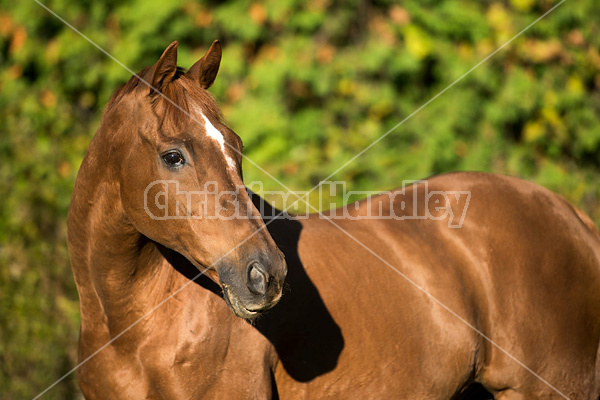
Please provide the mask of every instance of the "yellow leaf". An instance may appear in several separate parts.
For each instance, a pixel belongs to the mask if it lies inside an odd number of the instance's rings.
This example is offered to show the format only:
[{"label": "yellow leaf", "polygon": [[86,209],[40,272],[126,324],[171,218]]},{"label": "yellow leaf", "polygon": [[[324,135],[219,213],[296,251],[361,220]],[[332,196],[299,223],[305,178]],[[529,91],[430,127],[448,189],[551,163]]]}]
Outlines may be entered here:
[{"label": "yellow leaf", "polygon": [[426,34],[414,25],[408,25],[404,31],[405,38],[407,51],[418,59],[422,59],[430,53],[431,49],[431,44]]},{"label": "yellow leaf", "polygon": [[356,90],[356,85],[353,80],[345,79],[341,79],[338,84],[338,90],[340,94],[345,95],[349,95],[353,94]]},{"label": "yellow leaf", "polygon": [[530,11],[535,2],[535,0],[510,0],[510,3],[513,8],[519,11],[524,12]]},{"label": "yellow leaf", "polygon": [[506,40],[511,36],[513,32],[511,20],[511,17],[502,4],[498,3],[493,3],[489,8],[486,14],[486,18],[489,25],[496,31],[497,35],[497,40],[502,41]]},{"label": "yellow leaf", "polygon": [[535,141],[543,136],[544,132],[544,128],[543,124],[539,121],[528,121],[525,126],[523,135],[526,142],[531,142]]},{"label": "yellow leaf", "polygon": [[575,75],[572,75],[568,80],[566,86],[568,91],[573,93],[576,94],[582,94],[584,91],[584,85],[582,81],[579,76]]}]

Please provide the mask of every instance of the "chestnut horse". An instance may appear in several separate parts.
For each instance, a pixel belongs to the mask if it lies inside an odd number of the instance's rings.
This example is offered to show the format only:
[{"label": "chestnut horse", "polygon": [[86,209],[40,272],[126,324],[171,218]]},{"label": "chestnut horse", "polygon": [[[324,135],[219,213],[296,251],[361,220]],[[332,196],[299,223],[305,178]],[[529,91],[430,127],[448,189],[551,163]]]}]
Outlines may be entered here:
[{"label": "chestnut horse", "polygon": [[[256,195],[243,191],[200,211],[181,199],[182,192],[201,192],[209,181],[228,191],[242,185],[242,140],[226,125],[208,91],[219,69],[221,50],[218,41],[187,71],[177,67],[177,42],[172,43],[154,65],[141,71],[112,96],[79,171],[68,216],[68,244],[81,304],[81,326],[78,379],[86,399],[324,399],[412,399],[495,398],[504,400],[549,398],[598,399],[600,391],[600,237],[591,220],[560,197],[540,187],[515,178],[481,173],[454,173],[430,178],[427,190],[442,193],[470,192],[470,202],[461,228],[453,229],[441,218],[354,219],[373,210],[422,215],[424,183],[393,192],[359,203],[350,218],[328,219],[314,213],[305,218],[265,218],[276,213]],[[204,213],[231,214],[236,207],[245,210],[245,218],[205,218]],[[167,191],[153,187],[153,182],[177,182],[177,191]],[[155,218],[162,212],[184,218]]]}]

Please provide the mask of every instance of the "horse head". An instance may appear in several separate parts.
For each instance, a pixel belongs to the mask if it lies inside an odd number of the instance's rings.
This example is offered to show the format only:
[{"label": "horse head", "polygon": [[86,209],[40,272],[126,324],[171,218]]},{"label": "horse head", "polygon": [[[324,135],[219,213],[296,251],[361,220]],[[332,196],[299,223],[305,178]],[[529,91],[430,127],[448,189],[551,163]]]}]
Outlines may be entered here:
[{"label": "horse head", "polygon": [[239,317],[250,318],[275,305],[280,297],[287,269],[284,257],[268,233],[259,212],[253,205],[242,181],[242,140],[225,123],[215,102],[207,91],[216,78],[221,59],[221,46],[216,40],[205,55],[186,72],[177,66],[177,42],[173,42],[154,65],[143,70],[114,94],[103,116],[100,129],[110,144],[108,162],[114,180],[118,182],[122,205],[127,221],[144,236],[181,254],[223,288],[224,297],[231,310]]}]

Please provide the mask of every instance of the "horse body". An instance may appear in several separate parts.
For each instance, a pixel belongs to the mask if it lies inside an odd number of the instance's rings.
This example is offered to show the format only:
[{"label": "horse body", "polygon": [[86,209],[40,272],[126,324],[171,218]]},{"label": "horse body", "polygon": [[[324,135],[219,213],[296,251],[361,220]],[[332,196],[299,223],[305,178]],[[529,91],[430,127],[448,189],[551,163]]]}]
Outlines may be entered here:
[{"label": "horse body", "polygon": [[[402,273],[403,277],[325,219],[303,221],[298,247],[299,257],[308,276],[316,286],[333,320],[340,325],[344,346],[333,370],[305,383],[299,383],[294,367],[281,363],[276,377],[290,385],[290,394],[279,383],[281,398],[316,398],[341,398],[350,393],[358,398],[450,399],[470,382],[479,382],[499,398],[562,398],[552,388],[530,372],[533,371],[570,398],[596,399],[599,393],[598,346],[600,338],[600,243],[598,233],[577,216],[577,211],[564,200],[544,189],[518,179],[486,174],[456,173],[431,178],[428,182],[431,190],[470,190],[471,199],[463,227],[459,229],[448,229],[447,222],[428,219],[360,221],[335,220],[340,226]],[[286,324],[292,325],[291,332],[310,322],[309,314],[296,327],[294,310],[302,307],[302,294],[294,299],[290,296],[268,315],[269,320],[283,321],[275,328],[282,333]],[[396,201],[411,204],[414,187]],[[295,337],[287,343],[303,345],[302,337]],[[295,267],[288,261],[291,284]],[[281,233],[274,226],[273,237],[277,239]],[[521,367],[510,355],[531,370]]]},{"label": "horse body", "polygon": [[[305,219],[281,218],[252,225],[244,231],[266,231],[238,249],[206,276],[195,279],[199,268],[213,263],[193,247],[213,246],[243,227],[223,222],[191,242],[188,233],[202,230],[191,222],[157,224],[144,218],[128,191],[103,150],[115,145],[108,132],[118,129],[104,119],[79,172],[69,215],[69,249],[81,302],[80,361],[88,360],[78,369],[80,385],[86,398],[171,399],[213,398],[258,399],[367,398],[456,399],[470,383],[479,382],[499,399],[562,398],[557,390],[572,399],[597,399],[600,393],[600,369],[598,353],[600,330],[600,237],[588,218],[559,197],[540,187],[514,178],[475,173],[454,173],[428,179],[430,191],[469,191],[471,197],[461,229],[449,228],[447,219],[326,219],[314,214]],[[395,196],[392,204],[385,195],[360,203],[353,216],[367,215],[369,208],[423,216],[422,185],[413,185]],[[280,271],[287,271],[287,287],[278,305],[249,323],[244,320],[278,301]],[[254,194],[247,200],[263,211],[270,207]],[[254,284],[253,265],[269,278]],[[248,255],[259,250],[268,255],[248,264]],[[278,250],[285,256],[286,267],[280,266]],[[201,69],[213,73],[204,63]]]}]

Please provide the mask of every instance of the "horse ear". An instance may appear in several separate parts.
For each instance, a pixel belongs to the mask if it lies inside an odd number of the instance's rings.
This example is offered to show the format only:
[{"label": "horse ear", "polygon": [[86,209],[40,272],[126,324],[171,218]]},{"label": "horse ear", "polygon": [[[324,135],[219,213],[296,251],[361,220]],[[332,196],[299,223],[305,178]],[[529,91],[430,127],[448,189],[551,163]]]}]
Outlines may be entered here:
[{"label": "horse ear", "polygon": [[150,84],[159,91],[163,85],[171,81],[177,72],[177,50],[178,42],[174,41],[168,46],[159,59],[151,68],[149,72],[152,76]]},{"label": "horse ear", "polygon": [[188,70],[187,75],[196,80],[204,89],[208,89],[213,83],[217,75],[219,69],[222,53],[220,42],[216,39],[204,56],[199,60]]}]

